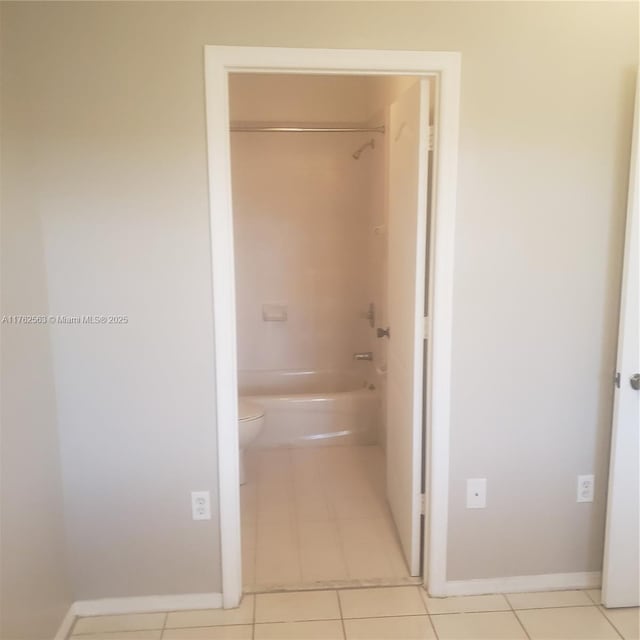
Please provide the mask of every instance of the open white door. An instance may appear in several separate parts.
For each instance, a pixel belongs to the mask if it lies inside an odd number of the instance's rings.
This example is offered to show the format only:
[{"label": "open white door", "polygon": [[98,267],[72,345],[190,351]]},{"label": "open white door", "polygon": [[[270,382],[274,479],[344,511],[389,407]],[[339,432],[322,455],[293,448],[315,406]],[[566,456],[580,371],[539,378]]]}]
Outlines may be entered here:
[{"label": "open white door", "polygon": [[390,333],[388,348],[387,423],[387,495],[411,576],[420,575],[420,537],[422,437],[423,351],[427,220],[428,122],[429,88],[427,79],[422,79],[410,88],[391,106],[389,132],[388,269],[387,298]]},{"label": "open white door", "polygon": [[630,168],[630,176],[620,316],[617,368],[618,377],[615,391],[603,569],[602,590],[603,604],[608,607],[640,606],[640,390],[640,323],[639,308],[640,270],[639,255],[640,233],[639,224],[638,163],[639,89],[637,85],[635,117]]}]

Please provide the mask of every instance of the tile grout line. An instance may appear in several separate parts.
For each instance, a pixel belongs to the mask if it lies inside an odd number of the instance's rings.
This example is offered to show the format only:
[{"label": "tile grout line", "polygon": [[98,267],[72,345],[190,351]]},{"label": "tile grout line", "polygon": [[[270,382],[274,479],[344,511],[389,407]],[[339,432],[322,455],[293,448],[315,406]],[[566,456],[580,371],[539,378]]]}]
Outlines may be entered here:
[{"label": "tile grout line", "polygon": [[431,620],[431,615],[428,611],[428,608],[425,602],[425,608],[427,608],[427,617],[428,619],[435,636],[436,640],[439,640],[439,636],[435,625],[432,619]]},{"label": "tile grout line", "polygon": [[[321,492],[327,512],[329,520],[332,524],[336,537],[342,563],[347,579],[352,579],[341,533],[338,515],[333,498],[328,475],[326,471],[330,466],[325,459],[323,465],[321,462],[321,470],[317,468],[315,470],[316,474],[320,481]],[[325,452],[324,459],[329,455]],[[336,588],[336,593],[339,591]]]},{"label": "tile grout line", "polygon": [[159,638],[162,640],[164,636],[164,634],[168,620],[169,613],[170,612],[166,611],[164,616],[162,629],[161,630]]},{"label": "tile grout line", "polygon": [[336,518],[333,522],[334,527],[343,564],[345,572],[349,579],[353,579],[351,575],[345,549],[345,547],[340,527],[339,520]]},{"label": "tile grout line", "polygon": [[[255,526],[255,536],[253,548],[254,550],[252,563],[253,567],[253,572],[252,570],[254,584],[257,580],[257,565],[258,547],[259,533],[258,510],[258,491],[257,480],[254,479],[255,486],[254,491],[253,515]],[[257,476],[257,470],[254,464],[254,475]]]},{"label": "tile grout line", "polygon": [[514,611],[530,611],[541,610],[556,609],[579,608],[587,608],[599,605],[597,605],[590,603],[586,604],[582,604],[560,605],[553,606],[535,607],[523,607],[513,608]]},{"label": "tile grout line", "polygon": [[[174,627],[170,627],[163,629],[166,631],[181,631],[196,628],[220,628],[235,627],[250,626],[252,622],[234,622],[236,623],[224,624],[212,624],[198,625],[196,626],[190,625]],[[128,632],[149,631],[160,630],[158,629],[139,629],[135,630],[124,630]],[[89,635],[93,635],[103,633],[115,633],[113,630],[108,632],[95,632],[91,634],[84,634],[89,639]],[[224,611],[220,609],[216,609],[213,611]],[[195,611],[193,610],[185,610],[188,611]]]},{"label": "tile grout line", "polygon": [[338,606],[340,614],[340,618],[343,635],[344,640],[346,640],[347,639],[345,623],[342,607],[341,603],[340,594],[338,590],[335,591],[338,604]]},{"label": "tile grout line", "polygon": [[253,598],[252,621],[252,630],[251,634],[252,640],[255,640],[256,628],[256,616],[257,600],[257,596],[258,595],[254,594],[251,597]]},{"label": "tile grout line", "polygon": [[301,583],[302,581],[302,558],[299,525],[297,515],[296,504],[294,468],[293,467],[291,448],[287,451],[287,465],[288,471],[290,492],[289,496],[290,500],[290,509],[289,514],[293,529],[293,532],[297,554],[298,573]]},{"label": "tile grout line", "polygon": [[255,483],[253,516],[254,514],[255,521],[255,549],[253,565],[254,565],[254,572],[253,579],[256,586],[258,583],[257,569],[258,563],[257,564],[261,528],[259,515],[260,513],[260,479],[263,473],[261,473],[264,461],[257,454],[254,466]]},{"label": "tile grout line", "polygon": [[432,615],[429,611],[428,604],[424,597],[428,597],[428,593],[424,585],[418,587],[420,592],[419,595],[426,612],[426,616],[430,626],[436,639],[439,640],[439,636],[435,625],[432,619]]},{"label": "tile grout line", "polygon": [[597,605],[596,607],[600,613],[607,621],[612,627],[619,636],[621,638],[624,640],[625,638],[624,634],[622,633],[614,623],[606,614],[604,610],[601,605]]},{"label": "tile grout line", "polygon": [[522,629],[527,639],[532,640],[528,632],[513,606],[513,605],[507,594],[503,594],[503,597],[509,606],[515,618]]},{"label": "tile grout line", "polygon": [[531,637],[528,632],[523,622],[520,618],[517,610],[513,610],[513,613],[520,626],[523,630],[527,638],[530,639]]}]

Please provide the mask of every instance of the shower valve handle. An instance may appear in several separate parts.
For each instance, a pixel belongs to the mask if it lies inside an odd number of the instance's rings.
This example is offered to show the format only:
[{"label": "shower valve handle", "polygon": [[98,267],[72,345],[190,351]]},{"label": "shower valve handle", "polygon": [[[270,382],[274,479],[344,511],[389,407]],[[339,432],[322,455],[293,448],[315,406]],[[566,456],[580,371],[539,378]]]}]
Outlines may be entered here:
[{"label": "shower valve handle", "polygon": [[388,327],[385,329],[381,328],[377,328],[377,337],[380,338],[385,337],[385,336],[389,338],[390,336],[390,328]]}]

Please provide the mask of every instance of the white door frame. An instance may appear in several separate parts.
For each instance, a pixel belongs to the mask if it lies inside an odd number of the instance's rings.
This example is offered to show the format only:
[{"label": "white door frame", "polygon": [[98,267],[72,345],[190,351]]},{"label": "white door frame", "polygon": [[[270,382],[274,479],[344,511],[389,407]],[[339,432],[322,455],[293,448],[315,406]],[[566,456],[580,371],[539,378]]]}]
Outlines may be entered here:
[{"label": "white door frame", "polygon": [[451,346],[453,281],[461,54],[454,52],[432,52],[343,49],[297,49],[289,48],[205,46],[206,123],[207,127],[215,364],[215,409],[217,433],[223,607],[237,607],[242,596],[237,400],[236,321],[233,224],[231,186],[228,74],[241,72],[359,75],[406,75],[435,77],[437,90],[431,232],[430,263],[430,342],[426,366],[427,424],[426,452],[428,487],[428,510],[425,531],[425,584],[432,595],[446,596],[446,569],[448,513]]}]

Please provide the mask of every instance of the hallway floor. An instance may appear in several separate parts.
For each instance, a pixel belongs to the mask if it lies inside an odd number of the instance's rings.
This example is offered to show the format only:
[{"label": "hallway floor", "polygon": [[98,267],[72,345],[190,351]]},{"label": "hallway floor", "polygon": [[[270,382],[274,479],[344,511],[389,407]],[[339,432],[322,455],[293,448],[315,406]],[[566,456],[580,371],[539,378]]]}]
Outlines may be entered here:
[{"label": "hallway floor", "polygon": [[73,640],[416,640],[621,640],[638,640],[638,609],[604,609],[596,604],[601,600],[599,591],[569,591],[431,599],[417,586],[400,587],[329,590],[245,595],[239,609],[188,611],[81,618],[76,621],[72,636]]},{"label": "hallway floor", "polygon": [[370,584],[401,584],[416,581],[409,578],[385,496],[385,470],[384,453],[379,446],[326,447],[265,449],[249,451],[246,459],[247,483],[241,487],[243,581],[245,592],[284,588],[345,586],[339,582],[348,581],[349,586],[362,586]]}]

